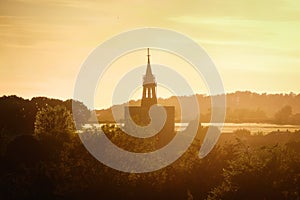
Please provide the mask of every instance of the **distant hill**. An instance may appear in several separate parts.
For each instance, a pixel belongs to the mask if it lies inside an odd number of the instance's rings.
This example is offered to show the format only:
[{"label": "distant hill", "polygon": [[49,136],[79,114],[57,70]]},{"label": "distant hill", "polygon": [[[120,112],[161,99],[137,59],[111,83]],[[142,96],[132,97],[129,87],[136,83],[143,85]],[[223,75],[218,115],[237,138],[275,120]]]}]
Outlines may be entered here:
[{"label": "distant hill", "polygon": [[[248,122],[258,122],[281,123],[300,124],[300,94],[296,94],[292,93],[288,94],[268,94],[266,93],[260,94],[247,91],[238,91],[234,93],[227,93],[226,98],[227,109],[226,116],[226,122],[233,122],[237,123]],[[95,111],[100,122],[113,122],[112,109],[113,108],[118,120],[122,120],[124,117],[124,104],[119,105],[115,105],[109,108]],[[200,122],[210,122],[210,116],[211,104],[210,106],[211,97],[205,95],[197,94],[196,96],[199,103],[201,113]],[[175,106],[176,113],[175,116],[177,122],[180,118],[180,108],[177,97],[173,96],[165,99],[158,99],[158,103],[162,105],[168,105]],[[276,114],[286,106],[291,107],[291,113],[287,114],[285,122],[276,121]],[[188,101],[193,97],[189,96],[180,96],[179,98],[183,101]],[[135,106],[140,104],[140,100],[136,101],[130,101],[129,104]],[[192,120],[187,116],[183,116],[184,120]]]}]

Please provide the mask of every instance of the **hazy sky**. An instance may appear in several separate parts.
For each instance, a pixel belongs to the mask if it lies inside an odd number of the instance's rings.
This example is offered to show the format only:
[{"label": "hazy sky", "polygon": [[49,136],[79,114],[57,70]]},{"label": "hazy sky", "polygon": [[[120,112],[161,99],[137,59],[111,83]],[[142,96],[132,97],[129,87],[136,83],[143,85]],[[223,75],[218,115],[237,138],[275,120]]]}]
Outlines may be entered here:
[{"label": "hazy sky", "polygon": [[[155,0],[149,1],[119,1],[42,0],[0,0],[0,95],[6,95],[15,94],[27,98],[35,96],[46,96],[64,99],[72,97],[75,80],[82,63],[91,51],[100,43],[119,33],[140,27],[159,27],[175,30],[187,35],[203,46],[215,63],[222,77],[225,89],[228,92],[239,90],[249,90],[257,92],[279,93],[300,92],[300,0],[234,0],[222,1],[216,0],[206,1],[202,0],[194,1],[176,1],[172,0],[162,1]],[[147,57],[142,57],[143,63]],[[159,62],[152,56],[153,61]]]}]

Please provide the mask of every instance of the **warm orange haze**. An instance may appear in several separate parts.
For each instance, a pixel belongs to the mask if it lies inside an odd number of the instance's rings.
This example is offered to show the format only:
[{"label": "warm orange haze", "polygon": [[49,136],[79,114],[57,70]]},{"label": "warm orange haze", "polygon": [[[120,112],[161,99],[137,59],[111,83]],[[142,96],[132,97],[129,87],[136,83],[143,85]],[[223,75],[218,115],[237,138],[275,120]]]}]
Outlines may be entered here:
[{"label": "warm orange haze", "polygon": [[[41,0],[0,0],[0,199],[76,199],[176,200],[263,199],[267,200],[300,199],[300,0],[228,0],[147,1]],[[132,40],[119,40],[126,37]]]},{"label": "warm orange haze", "polygon": [[[160,27],[174,30],[187,35],[204,47],[215,63],[222,77],[226,92],[245,90],[262,93],[299,93],[299,78],[300,69],[299,52],[300,14],[299,1],[243,1],[233,0],[224,2],[216,1],[188,1],[184,3],[173,1],[160,2],[156,1],[135,1],[131,2],[119,1],[74,1],[70,0],[58,1],[32,1],[6,0],[0,2],[0,29],[1,39],[0,50],[1,54],[0,63],[0,94],[15,94],[28,98],[36,96],[46,96],[64,99],[71,98],[76,78],[82,63],[90,52],[98,45],[118,33],[140,27]],[[144,56],[134,56],[135,60],[126,58],[121,64],[124,69],[137,66],[136,64],[144,64]],[[159,52],[154,51],[153,62],[168,65],[176,62],[176,58],[165,57],[159,58]],[[97,105],[103,108],[111,103],[105,99],[105,106]],[[114,80],[118,80],[119,76],[109,76]],[[206,93],[206,90],[202,88],[200,92]],[[110,88],[103,92],[109,92]]]}]

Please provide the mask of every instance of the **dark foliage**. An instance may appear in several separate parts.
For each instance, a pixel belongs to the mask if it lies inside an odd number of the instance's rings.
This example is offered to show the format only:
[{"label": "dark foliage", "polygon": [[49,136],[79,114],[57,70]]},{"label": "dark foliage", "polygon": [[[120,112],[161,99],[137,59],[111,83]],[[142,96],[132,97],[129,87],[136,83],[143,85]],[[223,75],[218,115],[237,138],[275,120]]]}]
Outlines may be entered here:
[{"label": "dark foliage", "polygon": [[[232,134],[222,134],[218,144],[204,159],[199,159],[198,155],[200,147],[207,130],[205,127],[200,127],[196,138],[188,150],[176,162],[165,168],[151,173],[139,174],[123,173],[107,167],[95,159],[85,148],[81,142],[79,137],[72,127],[73,122],[70,118],[70,111],[64,103],[50,100],[46,107],[45,98],[28,101],[17,97],[2,97],[14,105],[8,106],[7,110],[14,111],[16,115],[11,115],[9,119],[29,120],[19,115],[29,102],[38,102],[37,117],[33,117],[36,127],[26,134],[14,132],[15,136],[7,140],[8,146],[1,142],[3,153],[0,157],[0,199],[150,199],[273,199],[300,199],[300,132],[275,132],[266,136],[260,135],[252,136],[247,130],[241,129]],[[113,135],[120,135],[120,129],[114,126],[103,127],[113,140],[118,140]],[[22,125],[14,128],[12,123],[4,120],[7,124],[3,123],[6,131],[22,130]],[[117,143],[128,145],[128,139],[123,135]],[[97,129],[85,130],[97,134]],[[26,117],[29,110],[23,111]],[[46,129],[49,124],[54,128]],[[58,132],[56,127],[60,127]],[[140,146],[135,148],[144,148]]]},{"label": "dark foliage", "polygon": [[33,134],[34,130],[34,124],[37,112],[48,106],[55,106],[60,105],[66,107],[68,111],[72,113],[72,102],[76,107],[76,113],[74,113],[74,117],[79,124],[85,123],[88,119],[90,115],[90,112],[86,106],[80,102],[72,100],[63,101],[56,99],[52,99],[44,97],[36,97],[29,100],[18,97],[14,95],[12,96],[6,96],[0,97],[0,141],[1,149],[0,154],[4,155],[3,154],[7,144],[17,136],[26,134],[29,135]]}]

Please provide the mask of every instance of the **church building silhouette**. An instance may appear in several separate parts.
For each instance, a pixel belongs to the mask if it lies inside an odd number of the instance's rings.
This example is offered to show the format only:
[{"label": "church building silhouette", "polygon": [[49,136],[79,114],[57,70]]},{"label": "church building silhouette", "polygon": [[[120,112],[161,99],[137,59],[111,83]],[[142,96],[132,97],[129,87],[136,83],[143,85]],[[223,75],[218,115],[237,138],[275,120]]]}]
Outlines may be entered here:
[{"label": "church building silhouette", "polygon": [[[157,143],[157,147],[160,148],[168,143],[174,137],[175,133],[174,129],[175,123],[175,106],[162,106],[157,103],[157,85],[155,77],[152,73],[150,62],[150,58],[149,47],[147,50],[147,64],[146,73],[143,78],[143,90],[141,102],[141,106],[126,106],[124,115],[125,119],[125,129],[127,132],[133,131],[137,131],[134,129],[137,129],[136,125],[144,127],[150,124],[154,125],[150,127],[157,130],[155,130],[157,134],[152,137],[156,137]],[[165,111],[165,115],[160,115],[159,112],[151,116],[153,118],[150,118],[149,111],[151,114],[151,109],[156,108],[161,110],[164,109]]]}]

